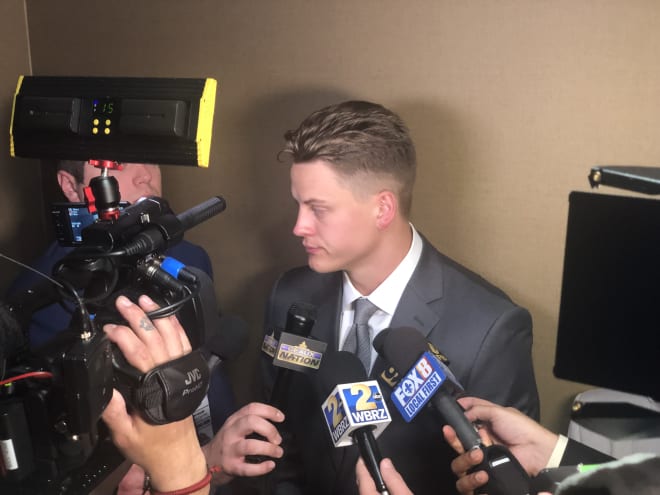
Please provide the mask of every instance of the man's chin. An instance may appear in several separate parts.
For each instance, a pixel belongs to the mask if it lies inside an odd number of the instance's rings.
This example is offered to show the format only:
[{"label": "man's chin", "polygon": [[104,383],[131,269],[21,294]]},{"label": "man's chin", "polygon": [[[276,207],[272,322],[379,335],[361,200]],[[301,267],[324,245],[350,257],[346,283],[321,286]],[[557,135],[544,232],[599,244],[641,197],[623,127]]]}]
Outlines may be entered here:
[{"label": "man's chin", "polygon": [[318,273],[328,273],[337,271],[340,269],[325,260],[320,259],[316,256],[310,255],[312,256],[308,256],[308,266],[314,271]]}]

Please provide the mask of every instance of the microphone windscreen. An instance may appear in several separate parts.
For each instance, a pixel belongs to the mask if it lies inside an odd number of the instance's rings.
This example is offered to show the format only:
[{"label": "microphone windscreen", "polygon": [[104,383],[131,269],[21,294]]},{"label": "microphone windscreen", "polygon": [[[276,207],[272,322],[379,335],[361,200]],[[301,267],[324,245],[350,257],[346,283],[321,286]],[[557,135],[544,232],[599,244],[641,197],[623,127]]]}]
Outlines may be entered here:
[{"label": "microphone windscreen", "polygon": [[404,373],[412,367],[424,352],[430,352],[435,355],[439,365],[447,379],[444,385],[446,391],[455,397],[461,397],[465,391],[461,384],[447,365],[440,356],[438,351],[424,336],[419,330],[411,327],[398,327],[396,328],[388,328],[382,331],[374,338],[373,346],[381,357],[400,373]]},{"label": "microphone windscreen", "polygon": [[351,352],[343,351],[338,351],[325,354],[318,372],[318,376],[322,397],[327,397],[334,389],[337,385],[342,384],[359,382],[369,380],[363,365],[357,356]]},{"label": "microphone windscreen", "polygon": [[288,311],[287,316],[285,332],[304,337],[308,337],[316,320],[316,307],[311,304],[303,302],[295,302],[290,307]]},{"label": "microphone windscreen", "polygon": [[414,328],[408,327],[400,327],[398,328],[389,328],[382,331],[374,338],[373,345],[377,352],[381,356],[392,366],[399,372],[404,372],[410,369],[421,355],[425,352],[429,350],[427,341],[423,335],[419,331]]},{"label": "microphone windscreen", "polygon": [[220,317],[218,323],[218,328],[208,339],[205,346],[211,353],[220,357],[223,361],[234,358],[243,352],[247,346],[248,340],[248,330],[247,323],[241,318],[237,316],[229,314],[225,314]]}]

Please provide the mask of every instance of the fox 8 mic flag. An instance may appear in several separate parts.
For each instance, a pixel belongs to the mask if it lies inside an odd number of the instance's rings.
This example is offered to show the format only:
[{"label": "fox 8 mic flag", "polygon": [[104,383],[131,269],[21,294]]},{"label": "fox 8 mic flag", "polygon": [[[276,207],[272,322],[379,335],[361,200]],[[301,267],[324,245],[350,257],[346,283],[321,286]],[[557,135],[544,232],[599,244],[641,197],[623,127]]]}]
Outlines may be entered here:
[{"label": "fox 8 mic flag", "polygon": [[446,379],[446,376],[440,363],[429,351],[423,353],[414,365],[408,372],[399,382],[392,392],[392,400],[406,422],[410,422],[421,410],[441,386]]},{"label": "fox 8 mic flag", "polygon": [[378,384],[374,379],[367,381],[338,385],[328,397],[321,407],[335,448],[354,444],[351,434],[356,430],[363,427],[373,427],[373,434],[376,439],[391,421],[391,418]]}]

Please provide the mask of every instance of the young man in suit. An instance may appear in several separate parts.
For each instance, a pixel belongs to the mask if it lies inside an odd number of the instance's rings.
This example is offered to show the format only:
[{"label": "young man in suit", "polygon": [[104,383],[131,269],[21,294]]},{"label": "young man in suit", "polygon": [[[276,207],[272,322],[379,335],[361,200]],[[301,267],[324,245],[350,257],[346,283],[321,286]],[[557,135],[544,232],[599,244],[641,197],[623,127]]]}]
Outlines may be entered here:
[{"label": "young man in suit", "polygon": [[[386,327],[415,327],[451,361],[450,367],[466,391],[521,410],[538,419],[539,405],[531,357],[532,323],[529,312],[514,304],[505,293],[435,249],[409,221],[416,165],[415,149],[405,124],[394,112],[371,102],[349,101],[315,111],[294,130],[285,133],[286,143],[282,153],[291,157],[291,192],[299,207],[293,233],[300,238],[308,257],[308,266],[285,272],[275,284],[267,306],[265,328],[285,328],[287,312],[292,303],[305,302],[316,307],[317,316],[310,337],[328,344],[327,352],[348,349],[359,354],[359,339],[352,329],[357,299],[367,298],[373,309],[367,321],[370,341]],[[305,493],[357,493],[354,469],[358,454],[355,447],[333,449],[319,409],[324,397],[318,397],[314,374],[295,373],[283,411],[294,441],[285,446],[285,455],[300,467],[294,479],[280,480],[279,486],[297,486]],[[442,438],[437,418],[425,410],[410,424],[404,422],[388,401],[394,419],[377,440],[382,454],[391,457],[415,493],[453,493],[455,480],[448,467],[454,454]],[[370,346],[363,361],[371,379],[379,379],[381,389],[389,401],[389,386],[383,378],[389,366]],[[274,367],[264,358],[263,367],[266,389],[274,382]]]}]

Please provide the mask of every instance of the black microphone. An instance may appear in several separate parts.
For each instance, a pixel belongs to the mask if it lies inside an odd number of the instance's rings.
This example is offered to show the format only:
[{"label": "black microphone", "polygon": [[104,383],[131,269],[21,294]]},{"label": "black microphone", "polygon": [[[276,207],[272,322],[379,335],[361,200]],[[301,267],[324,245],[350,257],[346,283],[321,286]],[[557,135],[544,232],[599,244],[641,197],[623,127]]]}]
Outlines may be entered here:
[{"label": "black microphone", "polygon": [[[302,302],[292,303],[288,311],[284,332],[304,338],[307,338],[310,334],[316,319],[316,307],[310,304]],[[271,393],[269,403],[273,406],[281,410],[286,404],[286,397],[288,393],[293,370],[288,368],[279,367]]]},{"label": "black microphone", "polygon": [[[382,357],[399,372],[410,370],[394,389],[392,396],[393,401],[397,406],[401,405],[404,399],[416,397],[409,395],[421,389],[422,381],[428,378],[423,376],[426,363],[418,369],[415,368],[416,363],[424,353],[430,354],[427,340],[419,331],[413,328],[389,328],[380,332],[373,341],[373,345],[377,352]],[[445,423],[450,425],[454,428],[461,443],[466,450],[479,446],[481,441],[477,430],[465,416],[462,407],[456,401],[452,392],[448,393],[449,387],[446,383],[448,376],[453,377],[444,364],[434,357],[430,364],[439,367],[444,378],[429,400],[433,409],[441,416]],[[408,423],[421,408],[414,409],[410,407],[401,412],[404,418]],[[455,384],[450,390],[457,389]]]},{"label": "black microphone", "polygon": [[215,196],[177,215],[177,218],[181,223],[183,230],[186,231],[197,225],[222,212],[226,209],[226,202],[222,196]]},{"label": "black microphone", "polygon": [[243,352],[247,345],[248,339],[248,330],[247,323],[239,317],[231,314],[224,314],[213,319],[213,330],[207,337],[201,349],[206,359],[210,375],[209,390],[193,414],[193,418],[200,443],[212,440],[214,433],[214,425],[219,426],[220,418],[216,418],[211,410],[214,376],[220,371],[219,366],[223,363],[236,357]]},{"label": "black microphone", "polygon": [[362,364],[355,354],[343,350],[325,355],[318,372],[322,396],[327,398],[321,407],[335,448],[356,443],[367,468],[373,479],[377,489],[382,494],[387,495],[388,491],[379,468],[382,457],[375,439],[377,434],[381,433],[391,420],[377,381],[368,379],[367,374]]},{"label": "black microphone", "polygon": [[[278,335],[280,342],[286,334],[299,337],[304,342],[310,334],[316,319],[316,309],[314,305],[302,302],[296,302],[291,305],[287,313],[285,330]],[[278,368],[269,399],[269,404],[281,410],[285,409],[286,404],[294,369],[289,368],[290,364],[278,360],[278,355],[276,355],[273,362]],[[259,463],[265,460],[274,460],[267,456],[255,455],[246,455],[246,461],[250,463]],[[276,425],[284,439],[283,441],[288,441],[289,434],[285,426],[286,422]],[[260,434],[253,432],[247,438],[265,439]],[[304,364],[300,366],[293,365],[295,369],[310,369]],[[281,352],[281,341],[277,349]],[[297,357],[293,355],[291,359]]]},{"label": "black microphone", "polygon": [[464,411],[453,395],[457,386],[462,389],[449,370],[429,349],[429,343],[417,329],[405,328],[389,328],[382,331],[375,338],[373,344],[379,355],[397,370],[408,370],[393,390],[390,397],[406,422],[410,422],[427,403],[439,414],[444,424],[450,425],[455,431],[465,451],[475,448],[481,448],[484,453],[484,459],[480,465],[474,467],[469,471],[486,470],[490,480],[476,493],[487,493],[491,495],[528,495],[530,491],[530,479],[525,470],[505,446],[501,445],[484,446],[475,427],[465,416]]},{"label": "black microphone", "polygon": [[126,255],[144,255],[175,243],[181,240],[184,232],[195,226],[220,213],[226,209],[226,202],[221,196],[215,196],[175,216],[171,215],[163,215],[152,220],[152,225],[136,235],[124,248]]},{"label": "black microphone", "polygon": [[247,323],[241,318],[237,316],[229,314],[224,314],[219,318],[217,331],[208,338],[203,347],[211,353],[209,360],[209,368],[212,368],[228,360],[233,359],[242,353],[246,347],[249,339]]}]

